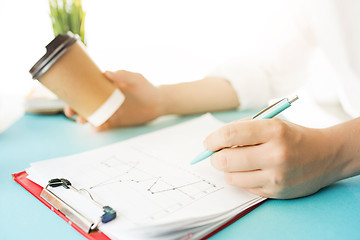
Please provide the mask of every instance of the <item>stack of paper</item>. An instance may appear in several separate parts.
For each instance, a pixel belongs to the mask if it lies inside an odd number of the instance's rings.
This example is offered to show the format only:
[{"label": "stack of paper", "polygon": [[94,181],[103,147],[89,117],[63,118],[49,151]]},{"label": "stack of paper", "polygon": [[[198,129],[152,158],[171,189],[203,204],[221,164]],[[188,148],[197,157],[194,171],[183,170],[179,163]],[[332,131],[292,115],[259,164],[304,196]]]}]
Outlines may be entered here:
[{"label": "stack of paper", "polygon": [[[99,225],[99,229],[112,239],[181,239],[185,237],[197,239],[222,225],[244,210],[264,200],[264,198],[251,194],[241,189],[227,185],[224,181],[222,173],[213,168],[207,159],[195,165],[190,165],[190,161],[203,150],[202,142],[205,137],[223,124],[207,113],[199,118],[161,130],[98,149],[66,157],[33,163],[30,168],[25,171],[29,174],[28,178],[42,186],[46,186],[49,179],[56,178],[67,178],[78,189],[86,189],[98,203],[110,206],[117,211],[116,219],[108,223]],[[89,206],[89,200],[85,193],[80,199],[73,197],[71,191],[59,187],[57,194],[77,210],[94,221],[98,221],[99,211]]]},{"label": "stack of paper", "polygon": [[53,93],[42,85],[36,85],[25,98],[23,104],[25,112],[29,113],[42,114],[54,114],[58,113],[62,111],[66,104],[61,100]]}]

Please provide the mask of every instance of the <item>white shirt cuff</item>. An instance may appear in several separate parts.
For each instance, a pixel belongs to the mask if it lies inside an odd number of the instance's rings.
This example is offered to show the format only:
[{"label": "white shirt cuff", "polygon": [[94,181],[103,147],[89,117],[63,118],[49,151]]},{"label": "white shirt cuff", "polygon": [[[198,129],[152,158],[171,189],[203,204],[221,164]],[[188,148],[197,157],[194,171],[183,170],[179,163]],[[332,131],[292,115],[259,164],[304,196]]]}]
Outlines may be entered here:
[{"label": "white shirt cuff", "polygon": [[240,109],[258,109],[263,107],[267,105],[268,101],[271,97],[268,76],[266,76],[266,72],[262,70],[256,62],[249,60],[242,60],[232,60],[221,65],[211,73],[207,76],[212,77],[221,77],[227,79],[232,85],[237,94],[240,104]]}]

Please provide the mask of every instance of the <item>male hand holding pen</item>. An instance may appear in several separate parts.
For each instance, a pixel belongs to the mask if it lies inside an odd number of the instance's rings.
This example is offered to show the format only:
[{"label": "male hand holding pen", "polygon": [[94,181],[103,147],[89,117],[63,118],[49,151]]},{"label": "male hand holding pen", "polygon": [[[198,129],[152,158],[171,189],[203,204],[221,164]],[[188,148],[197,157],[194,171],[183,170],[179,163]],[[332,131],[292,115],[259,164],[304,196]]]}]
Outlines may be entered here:
[{"label": "male hand holding pen", "polygon": [[[193,160],[193,164],[211,156],[211,164],[217,169],[224,172],[224,178],[228,184],[243,188],[252,193],[269,198],[293,198],[312,194],[324,186],[329,184],[334,180],[330,178],[322,178],[318,176],[326,176],[325,172],[329,171],[328,167],[331,160],[331,148],[325,144],[313,145],[314,142],[322,143],[322,138],[327,137],[326,131],[319,129],[309,129],[281,119],[266,119],[273,117],[290,106],[297,97],[292,100],[284,99],[266,109],[253,117],[253,120],[239,120],[226,125],[209,135],[204,142],[206,150]],[[330,153],[324,155],[315,153]],[[335,172],[335,168],[330,170]]]}]

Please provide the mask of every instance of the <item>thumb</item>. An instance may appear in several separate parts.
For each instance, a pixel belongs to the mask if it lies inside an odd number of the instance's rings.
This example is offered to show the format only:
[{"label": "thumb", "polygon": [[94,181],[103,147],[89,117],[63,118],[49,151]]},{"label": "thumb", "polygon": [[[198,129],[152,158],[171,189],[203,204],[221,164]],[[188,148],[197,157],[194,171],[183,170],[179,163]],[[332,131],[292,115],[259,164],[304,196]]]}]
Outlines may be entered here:
[{"label": "thumb", "polygon": [[104,74],[110,81],[116,84],[125,84],[130,85],[134,83],[134,80],[136,80],[137,74],[135,73],[123,70],[119,70],[115,72],[109,71],[105,71]]},{"label": "thumb", "polygon": [[131,85],[128,83],[126,76],[123,75],[125,74],[119,73],[121,71],[113,72],[109,71],[105,71],[104,74],[104,76],[118,88],[123,91],[125,91],[127,86]]},{"label": "thumb", "polygon": [[115,73],[111,71],[105,71],[104,74],[105,77],[109,80],[114,83],[116,83],[118,78],[117,79],[116,73]]}]

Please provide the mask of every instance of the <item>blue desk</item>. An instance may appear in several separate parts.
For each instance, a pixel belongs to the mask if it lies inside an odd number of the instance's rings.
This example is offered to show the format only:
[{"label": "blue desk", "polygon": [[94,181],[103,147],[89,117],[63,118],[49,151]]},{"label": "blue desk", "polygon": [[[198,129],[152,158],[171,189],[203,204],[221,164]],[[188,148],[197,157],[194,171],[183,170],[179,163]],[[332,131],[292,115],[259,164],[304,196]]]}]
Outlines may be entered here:
[{"label": "blue desk", "polygon": [[[124,128],[101,133],[94,132],[89,126],[80,126],[60,115],[54,116],[47,116],[25,115],[12,126],[0,135],[0,239],[85,239],[66,223],[37,200],[29,193],[11,179],[11,173],[19,172],[28,167],[31,162],[73,154],[99,147],[188,120],[195,116],[158,121],[150,125],[130,128]],[[309,197],[292,200],[269,200],[246,216],[212,237],[212,239],[360,239],[360,177],[354,177],[334,184]],[[247,116],[253,115],[249,112],[232,111],[213,114],[219,119],[227,122]]]}]

